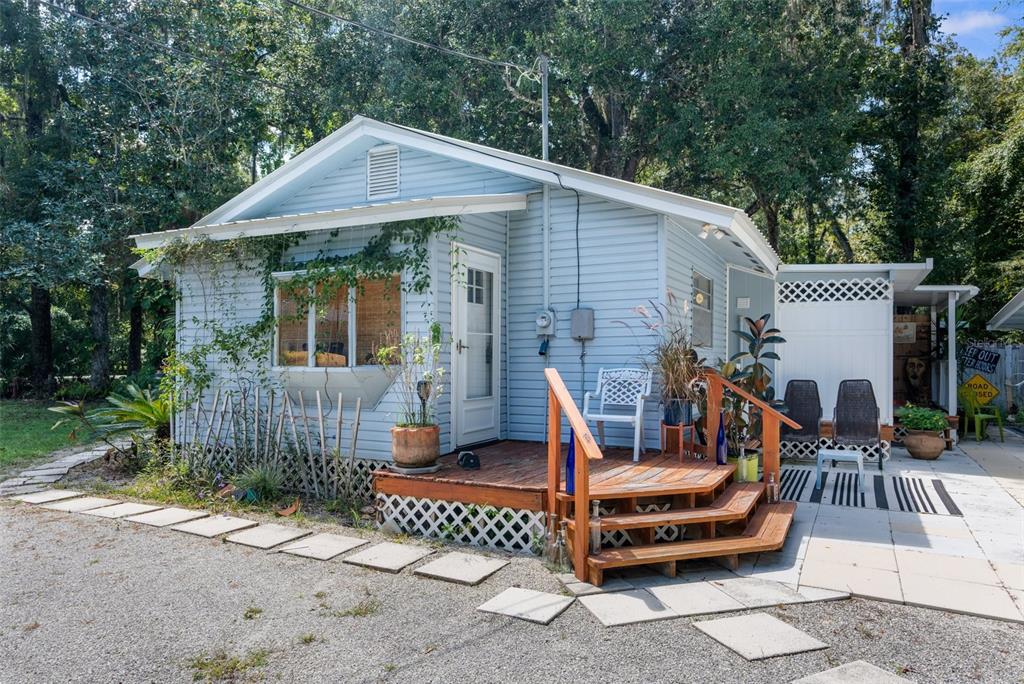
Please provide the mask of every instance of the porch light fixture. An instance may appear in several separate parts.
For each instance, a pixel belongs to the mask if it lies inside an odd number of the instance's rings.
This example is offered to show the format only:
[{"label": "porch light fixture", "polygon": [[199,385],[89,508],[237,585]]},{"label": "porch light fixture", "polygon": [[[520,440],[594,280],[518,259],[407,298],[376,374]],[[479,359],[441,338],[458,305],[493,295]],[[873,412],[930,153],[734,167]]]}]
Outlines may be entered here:
[{"label": "porch light fixture", "polygon": [[711,224],[706,223],[701,227],[701,231],[699,237],[706,240],[712,233],[716,239],[721,239],[726,234],[724,230]]}]

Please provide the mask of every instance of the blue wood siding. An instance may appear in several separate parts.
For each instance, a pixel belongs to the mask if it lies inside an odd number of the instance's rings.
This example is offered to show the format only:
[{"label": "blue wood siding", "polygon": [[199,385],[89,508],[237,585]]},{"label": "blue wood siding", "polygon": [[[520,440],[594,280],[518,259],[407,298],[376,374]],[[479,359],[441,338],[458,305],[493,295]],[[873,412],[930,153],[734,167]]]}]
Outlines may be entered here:
[{"label": "blue wood siding", "polygon": [[[658,215],[588,196],[581,197],[579,231],[580,279],[580,306],[595,308],[595,339],[584,346],[570,338],[570,311],[576,307],[576,195],[570,191],[552,190],[550,194],[551,216],[551,305],[557,316],[557,334],[551,341],[549,359],[538,355],[540,340],[535,333],[534,315],[543,305],[543,218],[541,193],[531,195],[527,211],[511,214],[509,269],[511,288],[509,306],[509,379],[511,394],[509,410],[509,436],[514,439],[544,440],[545,430],[546,385],[542,374],[546,363],[558,369],[577,403],[582,406],[584,388],[593,390],[599,367],[640,366],[642,355],[650,343],[639,334],[634,308],[659,296]],[[645,424],[647,443],[654,447],[658,441],[658,416],[657,401],[649,402]],[[632,444],[632,432],[627,428],[609,426],[607,433],[610,444]]]},{"label": "blue wood siding", "polygon": [[727,325],[726,314],[728,291],[725,261],[711,250],[701,239],[671,221],[666,221],[665,236],[666,286],[675,296],[680,307],[685,309],[683,316],[688,318],[692,302],[692,275],[695,270],[713,281],[712,308],[713,346],[699,350],[709,364],[716,365],[720,359],[727,357],[727,340],[730,329]]}]

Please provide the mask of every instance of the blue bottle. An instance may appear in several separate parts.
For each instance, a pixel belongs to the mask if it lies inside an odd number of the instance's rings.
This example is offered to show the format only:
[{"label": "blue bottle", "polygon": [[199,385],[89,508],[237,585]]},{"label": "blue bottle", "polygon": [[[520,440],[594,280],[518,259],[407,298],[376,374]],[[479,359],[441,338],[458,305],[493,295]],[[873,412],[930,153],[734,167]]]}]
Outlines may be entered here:
[{"label": "blue bottle", "polygon": [[727,461],[727,450],[724,426],[724,412],[720,412],[720,419],[716,443],[716,461],[718,465],[726,465]]},{"label": "blue bottle", "polygon": [[575,442],[573,430],[570,428],[570,437],[566,461],[566,474],[565,478],[566,488],[566,493],[572,496],[575,492]]}]

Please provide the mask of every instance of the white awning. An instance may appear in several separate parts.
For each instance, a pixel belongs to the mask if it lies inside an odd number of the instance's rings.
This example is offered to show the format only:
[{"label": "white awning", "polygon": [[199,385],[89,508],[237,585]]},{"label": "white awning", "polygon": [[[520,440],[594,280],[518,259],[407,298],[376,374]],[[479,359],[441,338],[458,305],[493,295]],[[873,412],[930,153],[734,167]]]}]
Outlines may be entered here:
[{"label": "white awning", "polygon": [[218,224],[197,225],[186,228],[131,236],[139,248],[155,248],[180,238],[204,235],[215,241],[296,232],[306,232],[441,216],[452,216],[481,213],[526,210],[527,196],[523,194],[486,194],[480,195],[446,196],[361,205],[331,210],[241,220]]},{"label": "white awning", "polygon": [[947,306],[950,293],[955,295],[957,307],[962,305],[977,295],[979,291],[976,286],[968,285],[920,285],[911,289],[902,290],[894,289],[894,301],[897,306]]},{"label": "white awning", "polygon": [[988,330],[999,331],[1024,330],[1024,288],[1019,292],[991,318],[987,325]]}]

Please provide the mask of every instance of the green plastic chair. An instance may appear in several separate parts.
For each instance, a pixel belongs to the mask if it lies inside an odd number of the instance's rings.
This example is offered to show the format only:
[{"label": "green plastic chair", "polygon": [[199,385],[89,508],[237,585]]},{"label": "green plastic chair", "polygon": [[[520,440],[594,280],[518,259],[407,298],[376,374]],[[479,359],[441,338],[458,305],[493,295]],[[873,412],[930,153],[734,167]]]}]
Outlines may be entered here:
[{"label": "green plastic chair", "polygon": [[981,441],[983,435],[987,437],[987,431],[989,422],[994,420],[998,426],[999,430],[1000,441],[1005,442],[1003,418],[997,406],[984,407],[978,403],[975,395],[962,386],[958,389],[958,400],[964,408],[966,420],[965,429],[969,429],[973,424],[976,441]]}]

